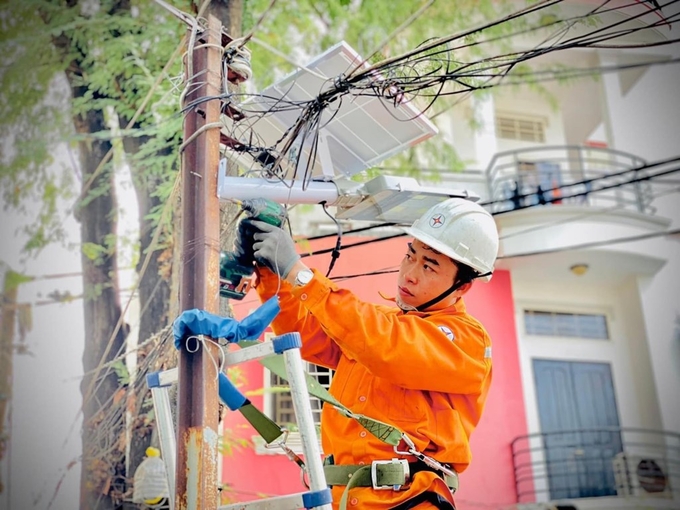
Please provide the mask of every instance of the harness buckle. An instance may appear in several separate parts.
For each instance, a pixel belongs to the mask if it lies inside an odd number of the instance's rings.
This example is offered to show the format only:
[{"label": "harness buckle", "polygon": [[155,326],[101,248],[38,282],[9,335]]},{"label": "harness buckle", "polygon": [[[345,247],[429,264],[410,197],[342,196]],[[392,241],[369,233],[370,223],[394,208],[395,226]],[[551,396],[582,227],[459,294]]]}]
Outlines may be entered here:
[{"label": "harness buckle", "polygon": [[[410,471],[408,461],[405,459],[400,459],[394,458],[390,460],[376,460],[371,462],[371,476],[372,488],[375,490],[391,490],[398,491],[410,482]],[[402,468],[404,477],[404,482],[401,484],[379,484],[378,479],[378,466],[383,465],[388,465],[390,464],[396,465],[400,464]]]}]

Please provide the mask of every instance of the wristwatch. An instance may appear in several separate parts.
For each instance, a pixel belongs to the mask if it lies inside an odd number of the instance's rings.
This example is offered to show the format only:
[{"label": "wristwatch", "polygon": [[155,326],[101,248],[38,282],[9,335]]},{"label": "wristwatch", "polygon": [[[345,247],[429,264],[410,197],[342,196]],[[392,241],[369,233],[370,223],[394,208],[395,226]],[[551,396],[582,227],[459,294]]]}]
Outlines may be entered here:
[{"label": "wristwatch", "polygon": [[296,275],[294,283],[295,286],[304,286],[310,282],[314,275],[312,271],[308,269],[301,269]]}]

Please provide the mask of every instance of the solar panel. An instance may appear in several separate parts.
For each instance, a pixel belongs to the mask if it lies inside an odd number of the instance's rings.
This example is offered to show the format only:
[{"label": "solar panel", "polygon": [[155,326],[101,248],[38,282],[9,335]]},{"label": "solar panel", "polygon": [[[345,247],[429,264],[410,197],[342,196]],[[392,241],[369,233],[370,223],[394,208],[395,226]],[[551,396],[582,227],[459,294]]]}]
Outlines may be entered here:
[{"label": "solar panel", "polygon": [[[333,95],[335,99],[324,104],[321,112],[317,138],[311,132],[306,138],[300,133],[294,135],[291,130],[302,114],[304,106],[310,106],[321,93],[332,90],[338,79],[361,64],[365,69],[370,66],[343,40],[315,58],[309,63],[241,104],[246,120],[234,121],[223,115],[224,134],[246,146],[256,146],[257,150],[239,151],[227,148],[225,155],[246,171],[261,172],[282,153],[288,140],[290,149],[280,158],[281,167],[273,170],[277,177],[294,180],[313,177],[318,180],[330,180],[336,177],[349,177],[378,164],[382,161],[437,134],[437,127],[410,101],[395,101],[394,97],[382,97],[362,89],[360,94],[349,89],[348,93]],[[380,86],[382,78],[376,73],[366,77]]]}]

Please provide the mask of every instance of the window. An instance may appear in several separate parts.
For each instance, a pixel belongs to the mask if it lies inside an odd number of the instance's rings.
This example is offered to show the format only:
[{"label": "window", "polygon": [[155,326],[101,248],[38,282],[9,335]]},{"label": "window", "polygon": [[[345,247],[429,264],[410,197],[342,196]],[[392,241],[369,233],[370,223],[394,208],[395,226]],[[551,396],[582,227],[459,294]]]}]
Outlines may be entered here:
[{"label": "window", "polygon": [[499,138],[541,143],[545,143],[545,122],[541,118],[523,117],[508,115],[500,115],[496,117],[496,133]]},{"label": "window", "polygon": [[[273,373],[268,372],[270,377],[269,381],[271,410],[271,418],[277,423],[282,426],[296,425],[296,421],[292,398],[290,392],[285,390],[289,386],[288,382],[282,379]],[[330,369],[310,363],[306,363],[305,369],[308,374],[316,378],[323,387],[328,389],[332,378],[332,372]],[[320,417],[322,406],[322,402],[318,398],[311,396],[310,403],[315,423],[320,423]]]},{"label": "window", "polygon": [[524,310],[524,318],[526,333],[532,335],[554,336],[591,339],[609,339],[606,317],[601,314],[586,314],[564,313],[530,310]]}]

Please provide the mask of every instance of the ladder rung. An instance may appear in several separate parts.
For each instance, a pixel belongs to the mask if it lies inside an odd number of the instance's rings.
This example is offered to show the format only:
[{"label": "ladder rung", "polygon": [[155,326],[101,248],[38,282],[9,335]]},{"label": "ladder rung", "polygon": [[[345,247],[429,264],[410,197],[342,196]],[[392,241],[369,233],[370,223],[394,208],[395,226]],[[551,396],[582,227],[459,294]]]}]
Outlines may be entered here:
[{"label": "ladder rung", "polygon": [[236,350],[231,352],[225,353],[224,360],[226,366],[232,366],[249,361],[263,358],[278,354],[275,343],[271,341],[266,341]]},{"label": "ladder rung", "polygon": [[147,375],[147,386],[151,388],[167,387],[178,381],[178,368],[174,368],[163,371],[154,372]]},{"label": "ladder rung", "polygon": [[[224,358],[225,366],[231,366],[250,361],[264,358],[280,353],[280,348],[275,341],[267,341],[239,349],[240,350],[225,353]],[[177,367],[163,371],[155,372],[147,375],[147,385],[149,388],[170,386],[178,381],[178,371]]]}]

